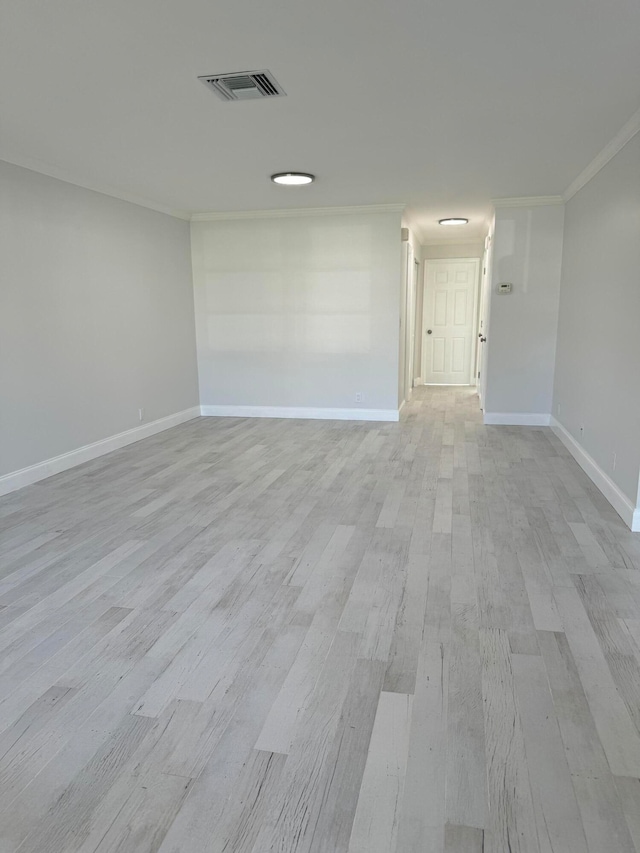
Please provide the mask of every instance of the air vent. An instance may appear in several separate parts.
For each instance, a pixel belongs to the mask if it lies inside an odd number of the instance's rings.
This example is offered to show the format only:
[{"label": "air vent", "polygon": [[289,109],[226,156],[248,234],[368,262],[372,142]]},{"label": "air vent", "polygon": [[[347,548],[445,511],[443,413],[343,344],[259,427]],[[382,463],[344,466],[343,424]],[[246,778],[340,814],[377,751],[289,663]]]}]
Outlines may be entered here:
[{"label": "air vent", "polygon": [[218,97],[225,101],[237,101],[282,96],[286,94],[269,71],[262,71],[240,72],[226,74],[201,76],[197,78],[214,91]]}]

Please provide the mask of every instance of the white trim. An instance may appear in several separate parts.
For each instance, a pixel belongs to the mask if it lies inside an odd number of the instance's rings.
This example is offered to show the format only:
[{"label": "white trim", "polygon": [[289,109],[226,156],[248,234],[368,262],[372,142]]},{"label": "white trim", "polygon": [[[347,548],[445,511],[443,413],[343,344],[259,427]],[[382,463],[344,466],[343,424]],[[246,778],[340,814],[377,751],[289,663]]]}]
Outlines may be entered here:
[{"label": "white trim", "polygon": [[485,425],[504,425],[527,426],[549,426],[551,417],[550,414],[536,413],[496,413],[484,412],[483,417],[483,421]]},{"label": "white trim", "polygon": [[579,174],[563,193],[563,198],[565,202],[569,200],[581,189],[640,131],[640,108],[620,130],[614,137]]},{"label": "white trim", "polygon": [[479,310],[480,294],[482,271],[482,259],[474,259],[476,262],[476,279],[474,289],[473,314],[473,322],[474,326],[472,334],[469,380],[470,385],[477,385],[478,353],[479,317]]},{"label": "white trim", "polygon": [[405,344],[403,378],[404,382],[403,395],[403,400],[407,401],[411,400],[411,396],[413,384],[412,379],[414,370],[415,352],[415,321],[416,297],[418,281],[415,268],[416,262],[420,264],[411,242],[407,242],[404,252],[402,276],[404,280],[405,309],[404,313],[405,329]]},{"label": "white trim", "polygon": [[405,204],[380,204],[374,205],[310,208],[291,208],[281,209],[217,212],[207,212],[193,213],[190,218],[193,222],[255,219],[313,217],[339,215],[352,215],[378,213],[402,213],[405,208]]},{"label": "white trim", "polygon": [[144,439],[197,417],[201,414],[199,406],[191,408],[125,431],[25,468],[0,476],[0,495],[6,494],[49,477],[138,441]]},{"label": "white trim", "polygon": [[317,419],[338,420],[369,421],[399,421],[399,410],[393,409],[357,409],[335,408],[290,407],[255,406],[237,405],[204,405],[200,407],[201,415],[207,417],[271,418]]},{"label": "white trim", "polygon": [[495,208],[532,207],[554,205],[563,205],[565,198],[561,195],[554,195],[550,196],[517,197],[505,198],[500,198],[492,199],[491,202]]},{"label": "white trim", "polygon": [[425,384],[423,378],[421,377],[418,377],[414,378],[414,388]]},{"label": "white trim", "polygon": [[400,403],[398,411],[398,416],[400,416],[405,406],[407,401],[405,400],[404,400]]},{"label": "white trim", "polygon": [[553,431],[585,472],[620,516],[633,532],[640,532],[640,507],[634,507],[633,503],[598,465],[595,461],[556,418],[551,416],[551,426]]},{"label": "white trim", "polygon": [[64,169],[37,159],[19,155],[11,155],[0,151],[0,160],[9,164],[23,168],[64,182],[81,188],[114,198],[182,220],[189,221],[192,215],[187,211],[181,210],[105,185],[88,180],[80,180],[71,175]]}]

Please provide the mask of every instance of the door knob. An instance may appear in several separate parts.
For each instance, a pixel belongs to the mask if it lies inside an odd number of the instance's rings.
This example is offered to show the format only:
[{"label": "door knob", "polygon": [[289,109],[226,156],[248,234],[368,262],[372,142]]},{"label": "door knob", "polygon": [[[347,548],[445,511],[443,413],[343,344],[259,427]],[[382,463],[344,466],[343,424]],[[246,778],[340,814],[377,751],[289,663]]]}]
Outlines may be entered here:
[{"label": "door knob", "polygon": [[427,332],[428,335],[431,335],[432,334],[432,330],[430,329],[428,329]]}]

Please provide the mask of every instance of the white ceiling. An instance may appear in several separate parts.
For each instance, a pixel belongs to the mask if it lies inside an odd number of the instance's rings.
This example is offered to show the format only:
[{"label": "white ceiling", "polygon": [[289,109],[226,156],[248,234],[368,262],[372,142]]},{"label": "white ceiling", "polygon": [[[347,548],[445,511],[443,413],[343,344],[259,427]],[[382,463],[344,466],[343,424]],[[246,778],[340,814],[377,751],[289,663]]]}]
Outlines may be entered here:
[{"label": "white ceiling", "polygon": [[[428,240],[442,235],[436,219],[449,215],[466,215],[472,220],[461,239],[482,235],[491,197],[560,194],[640,106],[640,3],[636,0],[321,0],[111,0],[101,3],[84,0],[3,0],[0,43],[0,157],[82,184],[189,212],[400,203],[410,205]],[[267,68],[273,73],[289,97],[236,103],[222,103],[196,79],[198,75]],[[270,184],[270,173],[293,169],[316,173],[318,181],[310,187],[289,189]]]}]

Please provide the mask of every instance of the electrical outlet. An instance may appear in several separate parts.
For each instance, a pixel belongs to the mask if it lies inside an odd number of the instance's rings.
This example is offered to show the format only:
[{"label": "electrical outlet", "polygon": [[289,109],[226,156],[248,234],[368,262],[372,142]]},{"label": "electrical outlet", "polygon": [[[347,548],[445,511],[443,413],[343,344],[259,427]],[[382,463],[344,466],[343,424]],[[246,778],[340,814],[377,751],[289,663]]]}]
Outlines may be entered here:
[{"label": "electrical outlet", "polygon": [[138,412],[139,414],[139,421],[141,421],[141,423],[144,419],[144,408],[139,408]]},{"label": "electrical outlet", "polygon": [[355,397],[355,402],[360,403],[364,401],[364,396],[362,392],[356,392]]}]

